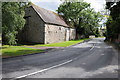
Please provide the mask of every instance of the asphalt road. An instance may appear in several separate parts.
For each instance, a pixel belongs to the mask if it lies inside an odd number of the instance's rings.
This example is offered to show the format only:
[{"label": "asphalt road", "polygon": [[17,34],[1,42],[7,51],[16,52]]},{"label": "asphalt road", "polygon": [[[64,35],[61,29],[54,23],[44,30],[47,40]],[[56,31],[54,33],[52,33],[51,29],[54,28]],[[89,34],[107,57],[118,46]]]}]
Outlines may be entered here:
[{"label": "asphalt road", "polygon": [[50,51],[45,53],[32,55],[21,57],[12,58],[8,59],[3,59],[2,72],[3,79],[4,78],[12,78],[16,79],[23,78],[118,78],[118,52],[110,46],[105,43],[104,42],[104,38],[96,38],[86,42],[82,43],[77,45],[53,51]]}]

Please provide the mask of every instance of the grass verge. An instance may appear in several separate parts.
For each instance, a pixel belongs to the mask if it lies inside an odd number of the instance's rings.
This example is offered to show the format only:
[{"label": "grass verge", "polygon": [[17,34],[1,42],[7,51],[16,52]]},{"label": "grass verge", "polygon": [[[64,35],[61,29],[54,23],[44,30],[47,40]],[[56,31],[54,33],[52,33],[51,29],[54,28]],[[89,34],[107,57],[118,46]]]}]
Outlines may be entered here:
[{"label": "grass verge", "polygon": [[42,52],[44,50],[37,49],[27,48],[19,46],[11,46],[5,45],[4,47],[3,45],[1,52],[2,52],[2,56],[5,57],[11,57],[23,55],[29,54]]},{"label": "grass verge", "polygon": [[48,44],[44,45],[40,44],[34,46],[36,46],[49,47],[65,47],[73,45],[84,41],[84,40],[88,40],[90,38],[84,38],[86,39],[74,40],[68,41],[57,43]]},{"label": "grass verge", "polygon": [[[5,45],[1,47],[3,48],[1,50],[2,54],[2,57],[11,57],[24,55],[36,53],[42,52],[45,50],[30,48],[26,48],[30,46],[27,45],[23,46],[13,46]],[[84,41],[84,40],[88,40],[88,38],[85,39],[75,40],[74,40],[57,43],[55,43],[43,45],[42,44],[32,45],[32,47],[65,47],[73,45]]]}]

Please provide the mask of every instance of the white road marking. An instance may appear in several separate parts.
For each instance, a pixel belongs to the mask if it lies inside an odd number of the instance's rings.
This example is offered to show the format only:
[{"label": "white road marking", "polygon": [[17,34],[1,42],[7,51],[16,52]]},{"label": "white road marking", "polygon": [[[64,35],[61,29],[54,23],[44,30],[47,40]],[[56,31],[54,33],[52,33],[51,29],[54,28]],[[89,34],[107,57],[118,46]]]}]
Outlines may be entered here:
[{"label": "white road marking", "polygon": [[[42,70],[31,73],[21,76],[14,78],[16,79],[11,79],[14,80],[22,78],[33,75],[39,73],[50,70],[51,69],[62,66],[63,65],[67,64],[73,61],[74,60],[78,59],[78,57],[73,59],[72,59],[63,63],[57,65],[44,69],[42,69]],[[90,51],[94,49],[93,48],[96,46],[93,46],[90,50]],[[64,50],[63,49],[63,51],[64,51]]]},{"label": "white road marking", "polygon": [[86,65],[86,63],[82,63],[82,65]]},{"label": "white road marking", "polygon": [[99,74],[103,74],[103,72],[98,72]]},{"label": "white road marking", "polygon": [[103,56],[106,54],[101,54]]},{"label": "white road marking", "polygon": [[94,45],[90,50],[90,51],[94,49]]},{"label": "white road marking", "polygon": [[91,47],[90,51],[94,49],[95,48],[95,44],[93,44],[92,49]]},{"label": "white road marking", "polygon": [[66,50],[61,50],[64,51]]},{"label": "white road marking", "polygon": [[42,70],[31,73],[21,76],[17,77],[15,79],[11,79],[13,80],[22,78],[33,75],[39,73],[52,69],[66,64],[72,62],[74,60],[71,60],[67,61],[63,63],[50,67]]}]

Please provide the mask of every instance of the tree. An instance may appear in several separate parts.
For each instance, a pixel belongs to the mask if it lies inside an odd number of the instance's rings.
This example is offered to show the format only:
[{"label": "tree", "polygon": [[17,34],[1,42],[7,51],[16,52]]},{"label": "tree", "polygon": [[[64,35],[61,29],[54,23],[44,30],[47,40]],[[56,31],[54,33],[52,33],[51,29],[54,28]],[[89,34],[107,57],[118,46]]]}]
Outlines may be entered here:
[{"label": "tree", "polygon": [[118,37],[120,34],[120,1],[115,3],[117,4],[113,6],[112,5],[116,2],[107,2],[106,4],[106,8],[110,10],[110,17],[109,17],[107,22],[106,23],[107,29],[106,36],[106,40],[111,41],[116,41],[114,40],[119,38]]},{"label": "tree", "polygon": [[[82,18],[81,23],[81,27],[85,28],[84,29],[84,34],[86,35],[90,35],[90,34],[94,35],[98,34],[97,29],[98,31],[98,27],[102,26],[98,23],[101,22],[103,16],[99,13],[101,12],[95,12],[94,9],[90,8],[88,8],[86,9],[81,11],[80,15]],[[96,32],[97,32],[97,33],[96,34]]]},{"label": "tree", "polygon": [[91,7],[90,9],[90,4],[82,1],[80,2],[75,2],[76,0],[72,1],[69,2],[65,1],[64,3],[60,5],[57,11],[59,12],[57,13],[63,16],[65,20],[70,26],[75,27],[76,31],[76,39],[78,39],[78,36],[83,34],[86,35],[90,35],[88,34],[92,33],[94,34],[97,28],[94,28],[99,26],[99,24],[100,20],[101,22],[101,17],[100,13],[95,12]]},{"label": "tree", "polygon": [[6,44],[13,45],[17,44],[17,38],[16,37],[19,31],[20,30],[24,27],[25,21],[24,17],[23,19],[25,13],[24,10],[24,9],[27,4],[22,2],[3,2],[2,5],[2,35],[3,43]]}]

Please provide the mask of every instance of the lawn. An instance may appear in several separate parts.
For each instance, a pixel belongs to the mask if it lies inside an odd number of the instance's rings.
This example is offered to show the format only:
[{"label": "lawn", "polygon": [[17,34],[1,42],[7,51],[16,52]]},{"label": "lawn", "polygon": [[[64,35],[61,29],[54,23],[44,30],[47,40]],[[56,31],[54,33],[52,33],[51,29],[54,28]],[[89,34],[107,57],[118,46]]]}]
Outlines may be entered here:
[{"label": "lawn", "polygon": [[85,39],[75,40],[68,41],[57,43],[48,44],[44,45],[40,44],[34,46],[36,46],[49,47],[65,47],[73,45],[84,41],[84,40],[88,40],[88,38]]},{"label": "lawn", "polygon": [[2,50],[2,56],[5,57],[17,56],[29,54],[42,52],[44,50],[36,49],[29,48],[18,46],[11,46],[5,45],[4,47],[3,45],[1,52]]},{"label": "lawn", "polygon": [[39,49],[35,49],[35,47],[65,47],[73,45],[84,41],[84,40],[88,40],[88,37],[87,39],[83,39],[77,40],[68,41],[57,43],[47,44],[43,45],[43,44],[32,45],[33,48],[26,48],[30,46],[28,45],[16,46],[12,46],[6,45],[2,46],[1,52],[2,50],[2,56],[5,57],[10,57],[24,55],[36,53],[43,52],[44,50]]}]

